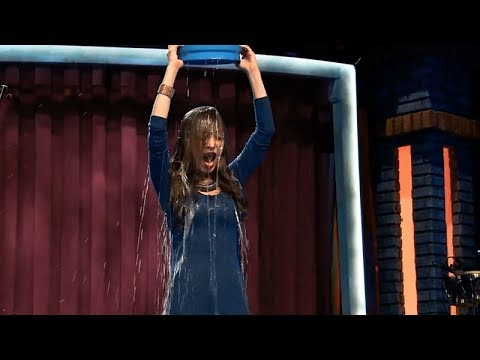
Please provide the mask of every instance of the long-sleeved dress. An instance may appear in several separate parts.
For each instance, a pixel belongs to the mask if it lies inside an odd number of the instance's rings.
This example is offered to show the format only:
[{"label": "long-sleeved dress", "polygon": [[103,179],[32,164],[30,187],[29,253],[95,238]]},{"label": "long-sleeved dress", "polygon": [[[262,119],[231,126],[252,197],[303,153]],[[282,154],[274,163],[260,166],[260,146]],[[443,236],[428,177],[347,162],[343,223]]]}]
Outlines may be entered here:
[{"label": "long-sleeved dress", "polygon": [[[190,202],[192,218],[185,219],[183,227],[178,227],[176,217],[169,202],[170,190],[168,135],[166,119],[156,116],[151,116],[149,126],[148,142],[149,168],[150,177],[159,199],[160,205],[166,216],[171,236],[170,290],[166,314],[217,314],[221,315],[232,314],[248,314],[248,303],[241,266],[240,245],[240,225],[235,203],[229,194],[221,192],[217,195],[206,195],[199,193],[196,202]],[[229,165],[242,187],[261,162],[272,139],[275,129],[270,102],[268,96],[254,100],[256,127],[241,152]]]}]

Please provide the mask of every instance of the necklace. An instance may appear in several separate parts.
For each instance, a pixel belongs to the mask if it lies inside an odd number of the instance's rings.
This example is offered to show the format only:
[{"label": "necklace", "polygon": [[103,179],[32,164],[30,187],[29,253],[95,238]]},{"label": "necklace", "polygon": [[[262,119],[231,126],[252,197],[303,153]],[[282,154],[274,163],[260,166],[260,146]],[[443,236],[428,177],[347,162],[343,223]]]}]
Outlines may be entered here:
[{"label": "necklace", "polygon": [[197,190],[204,192],[208,192],[213,190],[217,188],[217,183],[215,180],[215,182],[208,184],[197,184]]}]

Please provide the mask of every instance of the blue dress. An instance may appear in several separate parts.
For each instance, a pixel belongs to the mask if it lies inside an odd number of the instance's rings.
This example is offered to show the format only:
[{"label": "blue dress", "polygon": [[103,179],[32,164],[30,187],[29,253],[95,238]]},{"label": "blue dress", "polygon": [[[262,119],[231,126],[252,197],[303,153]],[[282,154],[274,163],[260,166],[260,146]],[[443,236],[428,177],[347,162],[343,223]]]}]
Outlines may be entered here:
[{"label": "blue dress", "polygon": [[[149,125],[148,146],[150,177],[159,199],[160,206],[165,213],[170,230],[172,242],[170,272],[170,291],[166,313],[171,314],[200,315],[216,314],[223,315],[233,315],[248,314],[248,303],[241,266],[240,245],[241,230],[234,200],[228,193],[221,192],[217,195],[206,195],[198,193],[197,202],[189,201],[193,218],[185,220],[183,228],[177,226],[173,210],[169,203],[170,187],[169,164],[170,158],[168,144],[167,121],[161,117],[151,116]],[[268,96],[254,100],[256,127],[240,154],[228,165],[242,186],[262,161],[275,131],[270,102]]]}]

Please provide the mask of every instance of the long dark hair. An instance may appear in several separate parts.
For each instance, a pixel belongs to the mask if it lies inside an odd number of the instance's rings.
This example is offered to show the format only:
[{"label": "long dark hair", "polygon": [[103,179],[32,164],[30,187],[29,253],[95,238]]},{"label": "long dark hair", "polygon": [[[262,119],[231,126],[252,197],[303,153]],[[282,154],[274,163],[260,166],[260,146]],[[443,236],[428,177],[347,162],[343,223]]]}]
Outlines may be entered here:
[{"label": "long dark hair", "polygon": [[196,198],[196,191],[191,189],[196,189],[199,180],[197,174],[194,153],[195,146],[204,142],[213,134],[224,133],[224,144],[223,151],[218,164],[217,179],[219,188],[223,191],[231,195],[236,205],[239,214],[240,220],[244,221],[247,211],[247,201],[238,181],[228,166],[229,162],[226,129],[222,117],[216,108],[211,106],[199,106],[187,112],[184,116],[181,121],[175,153],[172,157],[170,164],[171,186],[170,197],[170,201],[177,218],[183,225],[187,210],[186,202],[189,197]]}]

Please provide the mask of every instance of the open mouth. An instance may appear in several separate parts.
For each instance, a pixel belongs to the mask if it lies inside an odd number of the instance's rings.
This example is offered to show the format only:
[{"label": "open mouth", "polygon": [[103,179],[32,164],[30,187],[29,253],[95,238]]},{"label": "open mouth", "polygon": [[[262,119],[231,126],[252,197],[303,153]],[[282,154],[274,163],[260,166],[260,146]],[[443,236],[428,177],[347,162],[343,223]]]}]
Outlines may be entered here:
[{"label": "open mouth", "polygon": [[207,152],[209,153],[205,153],[202,158],[205,163],[210,163],[214,161],[216,157],[216,153],[214,152]]}]

